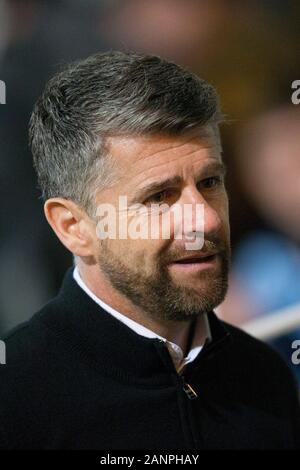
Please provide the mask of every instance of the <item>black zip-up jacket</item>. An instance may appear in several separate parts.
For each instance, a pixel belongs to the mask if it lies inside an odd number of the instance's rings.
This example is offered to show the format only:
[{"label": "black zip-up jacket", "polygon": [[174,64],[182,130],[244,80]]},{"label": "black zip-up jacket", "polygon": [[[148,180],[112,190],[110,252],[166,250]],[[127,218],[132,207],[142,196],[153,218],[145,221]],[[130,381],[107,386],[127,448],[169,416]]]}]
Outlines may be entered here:
[{"label": "black zip-up jacket", "polygon": [[130,450],[141,449],[235,449],[298,448],[300,439],[299,406],[296,387],[288,368],[273,350],[240,330],[219,320],[212,311],[208,316],[213,340],[205,345],[195,360],[186,366],[182,376],[178,375],[165,344],[158,340],[140,336],[99,307],[77,284],[69,270],[58,295],[28,321],[10,332],[4,339],[6,346],[6,365],[0,365],[0,449],[126,449]]}]

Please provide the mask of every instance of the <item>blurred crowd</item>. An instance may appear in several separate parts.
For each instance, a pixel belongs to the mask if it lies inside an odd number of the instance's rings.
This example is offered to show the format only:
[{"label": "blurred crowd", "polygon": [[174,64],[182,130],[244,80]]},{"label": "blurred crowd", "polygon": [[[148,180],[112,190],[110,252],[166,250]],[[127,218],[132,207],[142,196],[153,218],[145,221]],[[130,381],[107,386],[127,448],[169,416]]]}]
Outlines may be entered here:
[{"label": "blurred crowd", "polygon": [[[300,53],[300,3],[296,0],[32,0],[0,0],[0,79],[6,82],[7,104],[0,107],[0,189],[2,194],[0,217],[0,333],[24,320],[55,294],[66,269],[72,262],[72,258],[58,242],[45,222],[42,205],[28,148],[27,129],[30,112],[46,81],[63,63],[111,48],[133,50],[157,54],[180,63],[215,85],[220,95],[226,121],[222,126],[224,157],[229,169],[227,183],[230,198],[233,259],[229,295],[219,311],[224,318],[237,324],[300,302],[300,108],[291,103],[291,83],[299,77]],[[300,330],[275,341],[274,345],[288,358],[291,354],[291,339],[300,339]]]}]

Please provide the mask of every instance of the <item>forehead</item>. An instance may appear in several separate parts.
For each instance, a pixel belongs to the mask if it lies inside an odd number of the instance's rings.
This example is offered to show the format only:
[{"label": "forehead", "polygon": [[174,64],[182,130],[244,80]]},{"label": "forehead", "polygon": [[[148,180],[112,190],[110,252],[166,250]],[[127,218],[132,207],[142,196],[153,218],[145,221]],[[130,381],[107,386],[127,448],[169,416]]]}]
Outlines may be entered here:
[{"label": "forehead", "polygon": [[181,135],[169,136],[171,135],[161,135],[121,137],[110,137],[107,141],[107,145],[110,155],[116,160],[120,178],[133,179],[137,185],[141,181],[150,177],[161,176],[166,173],[184,173],[206,164],[208,160],[214,160],[221,161],[221,149],[219,137],[211,127],[198,129]]}]

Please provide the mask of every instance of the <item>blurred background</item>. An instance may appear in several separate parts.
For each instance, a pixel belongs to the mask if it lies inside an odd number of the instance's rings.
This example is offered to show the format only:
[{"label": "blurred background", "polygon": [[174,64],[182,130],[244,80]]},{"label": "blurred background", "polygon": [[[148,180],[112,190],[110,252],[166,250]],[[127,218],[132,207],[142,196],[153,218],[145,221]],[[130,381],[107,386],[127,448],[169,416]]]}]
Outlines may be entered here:
[{"label": "blurred background", "polygon": [[72,263],[72,258],[59,243],[46,223],[28,146],[27,129],[30,112],[46,81],[63,63],[112,48],[158,54],[185,66],[213,84],[219,92],[227,123],[222,126],[224,157],[228,167],[227,186],[230,200],[233,258],[229,293],[226,300],[217,310],[221,317],[252,332],[274,346],[282,354],[300,382],[300,365],[292,364],[292,342],[300,338],[300,107],[291,103],[292,82],[300,78],[300,2],[295,0],[28,0],[0,0],[0,79],[5,81],[7,89],[6,105],[0,105],[0,182],[1,200],[0,223],[0,334],[28,318],[57,292],[65,271]]}]

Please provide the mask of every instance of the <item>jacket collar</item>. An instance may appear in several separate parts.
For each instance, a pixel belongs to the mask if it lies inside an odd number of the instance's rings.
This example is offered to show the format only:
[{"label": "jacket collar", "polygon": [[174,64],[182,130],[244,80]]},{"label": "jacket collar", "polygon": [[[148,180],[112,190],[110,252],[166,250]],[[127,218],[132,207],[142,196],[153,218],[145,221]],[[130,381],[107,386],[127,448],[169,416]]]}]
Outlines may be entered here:
[{"label": "jacket collar", "polygon": [[[77,284],[73,277],[73,268],[69,268],[65,276],[58,296],[49,303],[48,307],[40,317],[43,322],[57,335],[65,342],[66,346],[79,353],[82,359],[87,361],[88,365],[93,365],[103,374],[126,382],[134,380],[142,385],[150,384],[165,385],[170,383],[171,372],[175,372],[173,363],[164,343],[158,339],[146,338],[136,333],[96,304]],[[229,336],[229,333],[222,321],[218,319],[214,312],[209,312],[208,319],[211,332],[211,340],[206,343],[197,358],[184,369],[191,371],[199,367],[204,360],[217,352]]]}]

